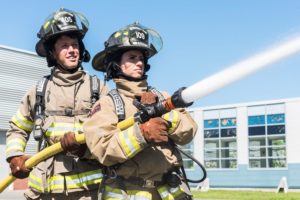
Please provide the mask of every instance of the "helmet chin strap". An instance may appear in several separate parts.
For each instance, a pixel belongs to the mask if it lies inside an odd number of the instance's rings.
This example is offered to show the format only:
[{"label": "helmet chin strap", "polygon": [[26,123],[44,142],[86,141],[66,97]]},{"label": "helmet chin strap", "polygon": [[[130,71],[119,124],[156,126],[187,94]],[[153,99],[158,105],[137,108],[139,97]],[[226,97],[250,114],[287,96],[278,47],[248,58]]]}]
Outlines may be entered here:
[{"label": "helmet chin strap", "polygon": [[79,61],[77,67],[70,69],[67,68],[63,65],[58,62],[57,63],[57,67],[61,70],[67,72],[71,74],[77,72],[79,68],[80,69],[81,68],[82,70],[82,66],[81,63],[83,62]]}]

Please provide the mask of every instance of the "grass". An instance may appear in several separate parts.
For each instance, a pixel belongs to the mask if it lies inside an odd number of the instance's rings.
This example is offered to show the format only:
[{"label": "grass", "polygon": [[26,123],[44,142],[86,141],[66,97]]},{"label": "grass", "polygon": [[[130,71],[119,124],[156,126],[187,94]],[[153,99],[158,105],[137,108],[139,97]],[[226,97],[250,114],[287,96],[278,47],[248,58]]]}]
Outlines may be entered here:
[{"label": "grass", "polygon": [[257,191],[241,191],[233,190],[235,191],[229,190],[209,190],[208,192],[194,191],[193,190],[193,195],[194,199],[216,200],[300,200],[300,192],[276,193],[275,192],[275,191],[271,192]]}]

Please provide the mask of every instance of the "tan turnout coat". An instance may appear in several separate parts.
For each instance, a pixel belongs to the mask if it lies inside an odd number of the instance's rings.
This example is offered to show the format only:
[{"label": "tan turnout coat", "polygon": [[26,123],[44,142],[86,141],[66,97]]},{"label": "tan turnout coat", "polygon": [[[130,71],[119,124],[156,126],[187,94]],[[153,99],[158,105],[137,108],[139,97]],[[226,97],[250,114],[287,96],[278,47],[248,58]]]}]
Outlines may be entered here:
[{"label": "tan turnout coat", "polygon": [[[91,99],[90,78],[92,78],[81,69],[73,74],[65,74],[56,68],[48,82],[45,97],[45,121],[42,128],[49,146],[60,141],[60,139],[66,132],[71,131],[78,134],[83,132],[83,123],[87,118],[92,106]],[[33,193],[37,195],[41,193],[68,193],[72,192],[98,188],[99,183],[103,177],[97,161],[92,159],[90,155],[86,152],[85,157],[81,158],[71,155],[66,155],[66,153],[61,153],[38,164],[31,172],[29,178],[29,186],[32,192],[33,197]],[[36,100],[36,86],[33,86],[25,95],[22,100],[17,113],[12,118],[10,122],[10,127],[7,133],[7,143],[6,154],[8,159],[14,156],[23,155],[25,150],[26,144],[33,129],[34,121],[34,107]],[[107,88],[100,82],[100,87],[99,94],[103,95],[107,93]],[[65,112],[66,109],[73,112],[73,114],[66,115]]]},{"label": "tan turnout coat", "polygon": [[[116,127],[118,120],[113,101],[110,96],[105,96],[98,101],[94,106],[94,111],[92,116],[84,123],[84,130],[87,144],[92,154],[98,159],[100,163],[106,166],[112,166],[117,164],[116,174],[121,177],[125,178],[134,177],[138,177],[146,180],[161,181],[164,175],[173,169],[182,165],[182,159],[179,153],[173,147],[170,143],[160,144],[150,144],[146,142],[139,128],[139,123],[135,122],[132,126],[125,130],[121,130]],[[164,115],[163,118],[170,122],[172,125],[169,130],[169,138],[173,140],[176,144],[184,145],[190,142],[194,137],[197,130],[197,125],[186,110],[182,109],[176,109]],[[126,118],[133,116],[138,110],[133,104],[134,97],[147,90],[147,84],[146,80],[138,82],[128,81],[124,79],[115,79],[116,87],[124,102]],[[167,195],[180,196],[181,188],[173,189],[165,185],[158,188],[149,189],[130,184],[125,183],[127,191],[127,195],[140,195],[147,199],[165,199]],[[117,181],[107,181],[105,190],[104,199],[115,197],[118,199],[125,199],[123,189]],[[161,93],[166,97],[167,93]]]}]

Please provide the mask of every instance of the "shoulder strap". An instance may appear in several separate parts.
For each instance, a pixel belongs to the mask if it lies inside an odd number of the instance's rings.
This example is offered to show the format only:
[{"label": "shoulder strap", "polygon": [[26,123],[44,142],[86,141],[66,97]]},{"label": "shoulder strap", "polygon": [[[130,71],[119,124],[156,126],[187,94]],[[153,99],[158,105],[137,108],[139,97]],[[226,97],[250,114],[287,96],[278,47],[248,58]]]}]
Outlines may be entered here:
[{"label": "shoulder strap", "polygon": [[50,76],[48,75],[49,76],[45,76],[38,81],[36,85],[36,100],[34,108],[35,108],[35,116],[43,115],[45,110],[45,102],[44,98],[48,81]]},{"label": "shoulder strap", "polygon": [[90,81],[91,97],[91,103],[94,104],[95,104],[98,99],[99,99],[99,94],[100,96],[99,92],[100,88],[100,80],[94,75],[92,76],[90,76]]},{"label": "shoulder strap", "polygon": [[[38,81],[36,85],[36,101],[34,107],[35,112],[34,115],[34,124],[33,133],[34,139],[41,142],[41,139],[43,135],[41,129],[41,127],[43,123],[45,112],[45,94],[48,81],[49,81],[50,75],[46,76],[45,76]],[[38,149],[40,149],[41,148],[40,143]]]},{"label": "shoulder strap", "polygon": [[112,89],[114,90],[109,91],[108,95],[111,97],[114,103],[116,112],[119,120],[119,122],[124,120],[125,118],[125,114],[124,103],[119,93],[116,89]]},{"label": "shoulder strap", "polygon": [[159,100],[160,101],[166,100],[165,99],[161,92],[159,91],[155,88],[151,86],[148,86],[148,91],[150,91],[155,94],[156,94]]}]

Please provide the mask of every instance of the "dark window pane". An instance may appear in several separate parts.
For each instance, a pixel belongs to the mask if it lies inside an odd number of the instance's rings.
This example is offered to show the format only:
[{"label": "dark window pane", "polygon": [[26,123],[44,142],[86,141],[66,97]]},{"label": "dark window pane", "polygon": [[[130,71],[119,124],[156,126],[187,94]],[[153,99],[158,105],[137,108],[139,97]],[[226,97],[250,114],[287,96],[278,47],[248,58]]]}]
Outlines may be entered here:
[{"label": "dark window pane", "polygon": [[270,135],[275,134],[285,134],[285,125],[276,125],[274,126],[269,126],[267,127],[268,131],[269,136]]},{"label": "dark window pane", "polygon": [[219,130],[217,129],[212,129],[210,130],[204,130],[204,138],[215,138],[219,137]]},{"label": "dark window pane", "polygon": [[204,120],[204,128],[215,128],[219,127],[219,119],[212,119],[208,120]]},{"label": "dark window pane", "polygon": [[225,127],[236,126],[236,118],[223,118],[225,119],[221,119],[221,127]]},{"label": "dark window pane", "polygon": [[221,137],[235,137],[236,135],[236,128],[232,128],[228,129],[221,129]]},{"label": "dark window pane", "polygon": [[248,125],[264,125],[265,123],[265,116],[263,115],[259,115],[261,116],[249,116],[248,119]]},{"label": "dark window pane", "polygon": [[256,127],[250,127],[248,128],[249,134],[249,136],[260,135],[265,135],[265,126],[260,126]]},{"label": "dark window pane", "polygon": [[268,124],[273,124],[284,123],[285,121],[285,115],[283,114],[272,114],[274,115],[269,115],[267,116],[267,120]]}]

